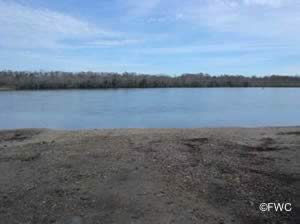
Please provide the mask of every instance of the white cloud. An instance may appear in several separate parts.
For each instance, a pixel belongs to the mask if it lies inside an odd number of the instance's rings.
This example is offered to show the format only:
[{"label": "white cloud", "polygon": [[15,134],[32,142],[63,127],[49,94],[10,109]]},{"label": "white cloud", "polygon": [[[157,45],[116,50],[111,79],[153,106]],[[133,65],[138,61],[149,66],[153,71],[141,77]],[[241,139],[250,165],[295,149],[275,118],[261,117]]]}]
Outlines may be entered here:
[{"label": "white cloud", "polygon": [[279,7],[287,3],[290,0],[244,0],[244,3],[248,5],[259,5],[275,7]]},{"label": "white cloud", "polygon": [[[25,0],[0,0],[0,67],[8,67],[14,64],[19,65],[23,68],[42,66],[51,69],[68,69],[72,67],[80,69],[96,69],[113,70],[118,67],[122,70],[131,70],[140,69],[139,62],[146,62],[149,70],[155,69],[159,71],[168,66],[172,69],[179,57],[186,58],[176,69],[182,68],[182,72],[192,66],[199,70],[198,61],[188,64],[189,59],[199,57],[204,63],[207,58],[207,68],[212,67],[216,64],[232,69],[241,64],[246,66],[247,62],[254,62],[247,69],[253,69],[256,62],[263,66],[266,61],[276,59],[288,55],[292,58],[296,58],[300,48],[299,36],[300,32],[300,0],[157,0],[117,0],[106,8],[104,14],[92,20],[108,24],[127,33],[116,32],[81,18],[65,13],[43,8],[34,8],[28,5]],[[86,49],[83,54],[78,54],[78,51],[70,51],[66,49],[82,49]],[[131,48],[120,48],[129,44]],[[276,63],[276,68],[280,68],[280,63]],[[118,52],[108,49],[114,47]],[[288,60],[282,63],[291,64]],[[120,60],[123,56],[123,66]],[[95,48],[101,48],[101,50],[93,50]],[[103,65],[99,65],[100,60]],[[173,62],[168,65],[168,61]]]},{"label": "white cloud", "polygon": [[[147,12],[146,17],[162,16],[166,18],[173,18],[174,22],[179,21],[189,23],[202,29],[208,29],[213,32],[229,32],[236,34],[243,35],[247,37],[263,37],[270,38],[270,37],[286,39],[296,39],[300,33],[300,29],[296,29],[300,26],[300,0],[189,0],[185,1],[177,0],[172,0],[162,1],[158,3],[154,0],[151,0],[151,7],[145,7]],[[141,6],[146,1],[139,1]]]},{"label": "white cloud", "polygon": [[[187,21],[219,31],[235,32],[248,35],[261,36],[285,36],[285,37],[300,33],[298,29],[295,29],[296,26],[300,26],[300,4],[295,0],[286,1],[274,0],[209,0],[211,1],[204,0],[202,1],[194,1],[190,4],[183,5],[178,11],[185,16],[182,17]],[[266,6],[273,6],[271,7],[264,7]]]},{"label": "white cloud", "polygon": [[[62,13],[46,9],[37,9],[22,5],[12,1],[4,1],[0,0],[0,47],[5,48],[13,48],[17,49],[26,48],[50,48],[55,49],[59,48],[80,47],[86,45],[81,43],[91,42],[89,43],[95,42],[99,48],[100,44],[101,40],[107,48],[110,43],[112,46],[124,44],[129,44],[131,41],[120,40],[120,33],[115,32],[100,28],[84,20]],[[76,44],[68,44],[69,40],[75,40]]]},{"label": "white cloud", "polygon": [[72,71],[76,72],[81,71],[115,71],[119,72],[130,71],[130,69],[136,71],[142,68],[145,64],[137,62],[133,59],[124,58],[120,55],[117,60],[112,60],[103,56],[100,57],[91,55],[80,58],[67,54],[63,52],[43,52],[28,50],[20,51],[2,50],[0,53],[0,68],[15,70],[28,70],[35,71],[40,70],[55,71],[59,70],[66,71]]},{"label": "white cloud", "polygon": [[115,39],[111,40],[109,39],[107,40],[97,40],[84,43],[81,44],[80,48],[99,48],[112,47],[123,46],[132,44],[141,43],[144,41],[140,39]]},{"label": "white cloud", "polygon": [[206,43],[200,43],[194,44],[169,47],[146,48],[137,50],[137,52],[147,54],[170,54],[168,55],[177,54],[181,54],[179,55],[186,54],[214,54],[243,53],[272,53],[272,55],[279,53],[285,52],[287,54],[291,54],[300,52],[300,45],[294,42],[284,43],[276,43],[254,42],[241,42],[235,43],[231,41],[227,41],[226,43],[213,43],[215,44],[204,42]]}]

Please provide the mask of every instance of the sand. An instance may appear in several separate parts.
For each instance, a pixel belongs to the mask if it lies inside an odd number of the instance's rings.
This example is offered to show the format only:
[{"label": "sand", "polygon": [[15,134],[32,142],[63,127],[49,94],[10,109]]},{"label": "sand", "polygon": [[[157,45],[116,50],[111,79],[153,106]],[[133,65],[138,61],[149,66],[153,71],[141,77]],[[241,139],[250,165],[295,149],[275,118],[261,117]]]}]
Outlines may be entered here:
[{"label": "sand", "polygon": [[[0,131],[0,224],[45,224],[49,223],[62,224],[132,223],[208,223],[300,223],[299,215],[300,163],[300,127],[286,127],[284,128],[258,128],[254,129],[238,128],[200,129],[125,129],[69,131],[42,129],[6,130]],[[292,203],[292,212],[260,212],[259,205],[264,202]]]}]

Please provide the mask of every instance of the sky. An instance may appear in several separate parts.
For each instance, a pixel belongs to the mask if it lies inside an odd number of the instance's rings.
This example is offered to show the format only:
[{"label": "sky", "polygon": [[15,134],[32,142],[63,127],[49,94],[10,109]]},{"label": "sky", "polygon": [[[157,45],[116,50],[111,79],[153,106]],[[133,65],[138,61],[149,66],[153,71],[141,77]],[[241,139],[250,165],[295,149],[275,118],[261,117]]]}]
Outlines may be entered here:
[{"label": "sky", "polygon": [[268,75],[273,74],[296,75],[300,74],[300,0],[147,0],[13,0],[0,0],[0,70],[17,70],[36,71],[40,70],[81,71],[133,72],[142,73],[178,75],[184,73],[197,73],[202,72],[217,75],[223,74],[244,75]]}]

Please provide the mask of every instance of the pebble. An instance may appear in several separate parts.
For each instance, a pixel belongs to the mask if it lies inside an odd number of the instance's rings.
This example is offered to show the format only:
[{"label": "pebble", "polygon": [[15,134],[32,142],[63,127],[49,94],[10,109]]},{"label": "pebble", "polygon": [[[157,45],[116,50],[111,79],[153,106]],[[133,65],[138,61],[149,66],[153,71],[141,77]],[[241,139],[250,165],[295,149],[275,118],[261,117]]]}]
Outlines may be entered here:
[{"label": "pebble", "polygon": [[79,199],[84,200],[88,200],[90,198],[88,196],[84,195],[79,197],[81,198]]},{"label": "pebble", "polygon": [[66,224],[82,224],[83,222],[82,218],[78,216],[73,216],[75,217],[72,217],[68,220],[67,220]]}]

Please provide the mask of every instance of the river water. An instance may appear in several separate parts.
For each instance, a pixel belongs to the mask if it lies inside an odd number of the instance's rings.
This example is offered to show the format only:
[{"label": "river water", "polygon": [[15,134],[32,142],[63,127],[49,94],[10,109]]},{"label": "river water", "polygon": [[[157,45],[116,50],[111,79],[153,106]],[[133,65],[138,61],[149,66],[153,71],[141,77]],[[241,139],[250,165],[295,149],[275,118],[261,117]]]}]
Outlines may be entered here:
[{"label": "river water", "polygon": [[300,125],[300,88],[166,88],[162,89],[121,89],[99,90],[62,90],[40,91],[0,91],[0,129],[21,128],[53,128],[64,129],[109,128],[186,128],[209,127],[244,127]]}]

